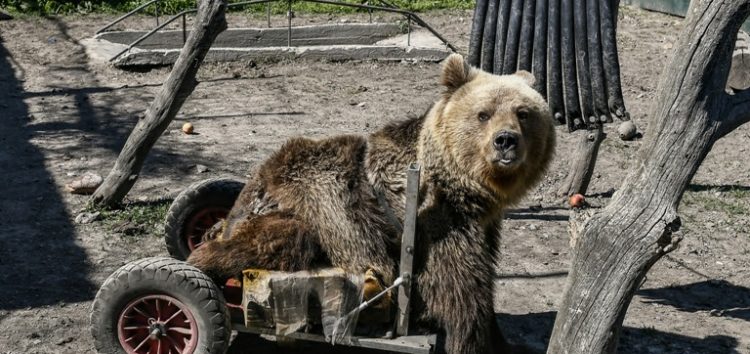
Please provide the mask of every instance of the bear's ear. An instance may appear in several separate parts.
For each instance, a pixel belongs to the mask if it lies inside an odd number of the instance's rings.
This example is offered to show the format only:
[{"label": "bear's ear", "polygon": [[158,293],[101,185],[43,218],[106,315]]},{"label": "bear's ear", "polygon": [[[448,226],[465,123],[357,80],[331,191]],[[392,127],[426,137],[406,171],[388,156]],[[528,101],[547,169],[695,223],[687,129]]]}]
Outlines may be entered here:
[{"label": "bear's ear", "polygon": [[447,88],[448,94],[452,93],[472,79],[472,69],[460,54],[452,54],[444,61],[441,78],[441,84]]},{"label": "bear's ear", "polygon": [[517,71],[514,75],[522,79],[528,85],[532,87],[534,86],[536,80],[534,76],[529,72],[525,70],[519,70],[521,71]]}]

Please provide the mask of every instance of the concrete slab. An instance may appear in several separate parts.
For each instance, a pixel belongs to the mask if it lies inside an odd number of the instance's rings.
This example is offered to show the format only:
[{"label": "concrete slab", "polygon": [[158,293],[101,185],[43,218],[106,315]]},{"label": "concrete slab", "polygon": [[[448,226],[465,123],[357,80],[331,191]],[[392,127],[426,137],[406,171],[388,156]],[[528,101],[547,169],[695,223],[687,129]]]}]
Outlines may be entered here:
[{"label": "concrete slab", "polygon": [[[400,28],[397,24],[381,23],[350,23],[348,24],[329,24],[310,26],[298,26],[292,27],[292,45],[306,46],[321,45],[360,44],[372,44],[378,41],[401,34]],[[287,28],[277,27],[279,28],[230,28],[219,34],[214,43],[214,47],[257,47],[286,46],[288,33]],[[183,34],[182,30],[170,30],[166,31],[160,31],[138,44],[138,48],[145,49],[180,49],[183,44],[183,35],[189,35],[190,30]],[[94,38],[127,45],[128,45],[147,33],[147,31],[115,31],[101,33]]]},{"label": "concrete slab", "polygon": [[[274,28],[268,29],[248,28],[230,29],[220,35],[207,55],[205,61],[210,62],[243,61],[273,61],[295,59],[344,61],[351,60],[374,60],[397,61],[403,60],[440,61],[450,54],[450,50],[438,39],[427,31],[422,29],[412,32],[410,37],[406,34],[402,34],[397,24],[329,24],[325,25],[292,27],[293,47],[287,47],[287,28]],[[176,61],[182,46],[182,31],[164,31],[157,34],[132,49],[115,60],[113,64],[118,67],[171,65]],[[90,59],[100,61],[108,61],[146,32],[126,31],[102,33],[94,38],[82,40]]]}]

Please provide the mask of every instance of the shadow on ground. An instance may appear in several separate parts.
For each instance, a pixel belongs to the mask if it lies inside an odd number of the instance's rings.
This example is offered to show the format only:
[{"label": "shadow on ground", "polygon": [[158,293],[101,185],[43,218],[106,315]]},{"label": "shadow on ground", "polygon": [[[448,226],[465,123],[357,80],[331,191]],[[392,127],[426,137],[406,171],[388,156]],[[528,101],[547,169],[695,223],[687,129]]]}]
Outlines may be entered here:
[{"label": "shadow on ground", "polygon": [[[668,333],[648,328],[641,328],[623,327],[617,352],[633,354],[648,354],[652,353],[669,354],[741,354],[737,351],[738,339],[727,336],[710,336],[703,338],[697,338]],[[526,345],[539,354],[543,354],[548,345],[554,323],[556,312],[542,312],[521,315],[497,314],[496,318],[509,340],[514,343]]]},{"label": "shadow on ground", "polygon": [[0,116],[3,132],[0,136],[0,283],[0,309],[14,309],[61,303],[84,301],[92,298],[94,289],[87,277],[89,270],[84,250],[76,244],[75,231],[62,199],[46,166],[42,152],[28,140],[33,136],[27,127],[29,111],[23,100],[24,94],[22,84],[11,64],[13,59],[0,38]]},{"label": "shadow on ground", "polygon": [[715,316],[730,317],[750,321],[750,289],[732,284],[724,280],[709,280],[685,285],[652,289],[640,290],[637,294],[643,297],[645,302],[655,303],[671,306],[680,311],[693,312],[706,311]]}]

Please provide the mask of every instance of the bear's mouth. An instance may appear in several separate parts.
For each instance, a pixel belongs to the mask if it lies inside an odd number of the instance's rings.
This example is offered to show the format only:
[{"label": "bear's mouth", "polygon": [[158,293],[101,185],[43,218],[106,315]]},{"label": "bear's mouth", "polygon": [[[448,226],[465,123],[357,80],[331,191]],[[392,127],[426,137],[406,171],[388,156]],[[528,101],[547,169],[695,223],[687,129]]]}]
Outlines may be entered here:
[{"label": "bear's mouth", "polygon": [[517,154],[513,151],[509,151],[504,153],[497,153],[495,157],[492,160],[492,162],[503,167],[512,167],[518,164],[520,160]]}]

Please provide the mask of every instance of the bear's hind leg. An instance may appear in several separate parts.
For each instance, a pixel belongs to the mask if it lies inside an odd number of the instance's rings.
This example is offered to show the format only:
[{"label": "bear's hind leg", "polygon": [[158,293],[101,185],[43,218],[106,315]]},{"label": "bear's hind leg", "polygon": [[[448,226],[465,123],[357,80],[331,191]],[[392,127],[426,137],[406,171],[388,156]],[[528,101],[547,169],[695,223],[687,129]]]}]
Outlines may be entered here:
[{"label": "bear's hind leg", "polygon": [[292,272],[309,269],[318,261],[322,259],[322,252],[314,233],[291,214],[277,211],[264,215],[250,215],[233,226],[230,234],[226,238],[208,241],[191,254],[188,261],[215,280],[220,282],[232,277],[239,276],[243,270],[251,268]]}]

